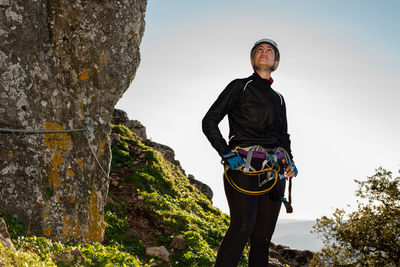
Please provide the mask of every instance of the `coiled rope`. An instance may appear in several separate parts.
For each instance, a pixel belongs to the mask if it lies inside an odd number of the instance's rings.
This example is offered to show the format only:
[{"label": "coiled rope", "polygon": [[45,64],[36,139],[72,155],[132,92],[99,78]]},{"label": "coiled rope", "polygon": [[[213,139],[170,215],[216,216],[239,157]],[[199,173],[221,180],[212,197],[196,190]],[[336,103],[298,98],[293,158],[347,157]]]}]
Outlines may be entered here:
[{"label": "coiled rope", "polygon": [[[259,175],[265,174],[268,172],[272,172],[274,177],[270,180],[274,180],[271,186],[270,187],[263,190],[256,191],[248,190],[244,189],[237,185],[234,181],[227,173],[227,170],[231,167],[227,166],[224,169],[224,176],[232,187],[238,191],[248,195],[256,196],[257,195],[262,195],[268,192],[273,189],[276,184],[278,180],[278,174],[280,171],[280,167],[281,166],[277,165],[277,169],[275,171],[275,164],[274,163],[273,167],[257,171],[251,171],[247,173],[240,169],[237,171],[241,171],[244,174],[250,176],[256,176],[256,174],[259,178]],[[270,181],[269,179],[268,182]]]},{"label": "coiled rope", "polygon": [[[292,162],[290,157],[288,153],[284,148],[280,147],[273,149],[273,153],[267,152],[268,156],[266,156],[263,165],[262,169],[258,171],[249,171],[252,152],[261,150],[261,147],[255,146],[244,148],[236,146],[232,151],[236,152],[239,148],[248,152],[246,159],[245,169],[240,168],[237,170],[242,172],[247,175],[254,175],[265,174],[266,172],[270,172],[274,173],[274,181],[272,185],[268,188],[263,190],[258,191],[254,191],[246,190],[238,186],[227,173],[227,170],[230,169],[229,165],[225,166],[224,171],[224,176],[232,187],[238,191],[248,195],[261,195],[266,193],[273,189],[277,182],[279,173],[281,169],[279,165],[277,165],[278,160],[277,153],[281,153],[283,158],[286,162],[286,164],[292,168]],[[283,203],[286,209],[287,214],[293,212],[291,191],[292,191],[292,179],[293,178],[289,177],[289,186],[288,190],[289,200],[287,200],[284,196],[280,199]],[[269,160],[272,164],[272,166],[269,166]],[[267,166],[267,168],[264,167]]]}]

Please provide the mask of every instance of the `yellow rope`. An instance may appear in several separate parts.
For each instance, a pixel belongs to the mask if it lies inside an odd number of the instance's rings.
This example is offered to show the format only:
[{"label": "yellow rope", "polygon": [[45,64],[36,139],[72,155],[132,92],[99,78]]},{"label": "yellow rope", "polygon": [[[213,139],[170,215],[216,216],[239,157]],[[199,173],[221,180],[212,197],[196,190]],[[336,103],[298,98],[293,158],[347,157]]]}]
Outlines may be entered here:
[{"label": "yellow rope", "polygon": [[245,171],[241,168],[236,169],[238,170],[246,174],[247,175],[256,175],[263,174],[269,171],[271,171],[275,172],[274,168],[276,165],[276,164],[275,162],[272,166],[272,167],[265,169],[257,171],[250,171],[246,173],[244,172]]},{"label": "yellow rope", "polygon": [[274,178],[274,183],[268,188],[264,190],[256,191],[254,191],[246,190],[242,188],[235,184],[235,182],[228,176],[227,171],[229,169],[229,165],[224,168],[224,176],[232,187],[242,193],[250,195],[261,195],[266,193],[270,191],[276,184],[278,180],[278,174],[280,170],[280,166],[278,164],[278,169],[276,172],[273,168],[275,165],[270,168],[268,168],[260,171],[250,172],[250,174],[245,173],[247,174],[245,175],[257,175],[261,172],[265,173],[269,171],[271,171],[275,173]]}]

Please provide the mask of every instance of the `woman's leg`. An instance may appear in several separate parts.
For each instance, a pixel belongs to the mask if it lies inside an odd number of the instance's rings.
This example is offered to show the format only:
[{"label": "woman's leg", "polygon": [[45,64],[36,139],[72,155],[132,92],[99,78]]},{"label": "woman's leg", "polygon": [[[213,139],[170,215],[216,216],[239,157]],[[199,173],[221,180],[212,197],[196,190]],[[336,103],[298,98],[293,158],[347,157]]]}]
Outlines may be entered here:
[{"label": "woman's leg", "polygon": [[[275,197],[270,194],[267,194],[259,197],[257,217],[254,230],[251,235],[250,240],[249,267],[267,267],[269,258],[269,247],[272,236],[275,229],[276,223],[280,212],[281,204],[280,198]],[[284,188],[284,179],[278,187],[285,189]]]},{"label": "woman's leg", "polygon": [[215,265],[217,267],[233,267],[237,266],[243,251],[245,245],[253,231],[256,220],[258,201],[258,196],[250,196],[239,192],[230,186],[228,182],[224,178],[224,187],[230,210],[230,225],[220,246]]}]

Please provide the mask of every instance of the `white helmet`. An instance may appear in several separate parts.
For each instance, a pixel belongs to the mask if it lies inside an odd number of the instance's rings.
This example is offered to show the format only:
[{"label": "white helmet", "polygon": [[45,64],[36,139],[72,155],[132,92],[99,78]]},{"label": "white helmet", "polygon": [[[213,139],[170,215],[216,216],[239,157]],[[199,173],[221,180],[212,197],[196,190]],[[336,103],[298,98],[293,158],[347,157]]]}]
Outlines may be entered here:
[{"label": "white helmet", "polygon": [[[270,39],[264,38],[266,39],[261,39],[256,42],[253,46],[250,53],[250,59],[253,60],[255,49],[258,45],[263,43],[267,43],[271,45],[275,48],[275,61],[280,61],[280,53],[277,45],[276,42]],[[277,66],[274,62],[274,65],[269,69],[264,69],[256,67],[253,64],[253,68],[261,70],[267,70],[274,71],[277,67]]]}]

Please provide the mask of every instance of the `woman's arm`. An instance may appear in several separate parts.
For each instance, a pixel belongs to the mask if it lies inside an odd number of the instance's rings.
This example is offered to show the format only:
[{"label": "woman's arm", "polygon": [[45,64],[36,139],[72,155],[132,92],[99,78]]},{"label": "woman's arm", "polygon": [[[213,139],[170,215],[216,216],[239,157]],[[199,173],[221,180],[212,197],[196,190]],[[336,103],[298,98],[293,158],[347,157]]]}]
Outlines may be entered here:
[{"label": "woman's arm", "polygon": [[292,161],[293,161],[293,156],[291,150],[291,143],[290,136],[288,132],[288,128],[286,110],[286,105],[283,97],[282,114],[282,121],[281,136],[281,140],[283,144],[283,148],[287,151]]},{"label": "woman's arm", "polygon": [[212,146],[216,149],[220,156],[224,155],[230,151],[229,148],[218,127],[218,125],[225,116],[230,112],[237,100],[240,93],[241,88],[241,84],[240,80],[234,80],[226,87],[213,104],[208,111],[202,121],[202,129],[207,138],[210,142]]}]

